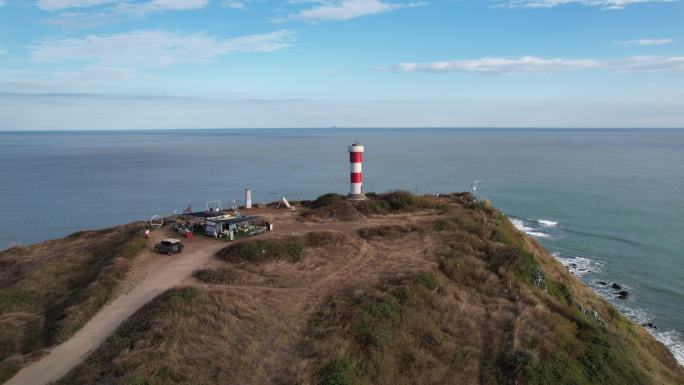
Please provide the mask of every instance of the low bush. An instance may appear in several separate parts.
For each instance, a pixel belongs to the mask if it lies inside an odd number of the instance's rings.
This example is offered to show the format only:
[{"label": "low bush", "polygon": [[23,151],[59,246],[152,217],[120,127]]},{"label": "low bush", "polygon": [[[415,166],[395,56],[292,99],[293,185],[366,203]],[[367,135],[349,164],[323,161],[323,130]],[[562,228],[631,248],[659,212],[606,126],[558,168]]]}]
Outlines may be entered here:
[{"label": "low bush", "polygon": [[437,288],[438,284],[434,277],[431,274],[427,273],[420,273],[416,279],[416,283],[422,286],[428,290],[433,290]]},{"label": "low bush", "polygon": [[361,312],[357,317],[355,323],[355,336],[364,348],[384,346],[390,342],[393,336],[395,328],[395,323],[399,321],[401,310],[400,304],[393,297],[386,297],[373,300],[365,306]]},{"label": "low bush", "polygon": [[359,236],[365,239],[380,238],[394,239],[406,234],[417,231],[418,229],[417,227],[410,225],[380,225],[382,226],[377,226],[361,228],[357,232]]},{"label": "low bush", "polygon": [[342,359],[340,360],[332,360],[320,370],[320,385],[354,385],[357,383],[355,367],[351,361],[346,359]]},{"label": "low bush", "polygon": [[259,264],[273,261],[284,260],[292,262],[296,262],[300,261],[303,255],[304,245],[301,240],[292,238],[287,239],[267,240],[250,240],[233,245],[227,247],[218,251],[217,256],[227,262],[235,263],[244,262]]},{"label": "low bush", "polygon": [[236,282],[239,277],[234,270],[228,269],[201,269],[193,272],[192,276],[201,281],[205,283],[214,284],[232,284]]}]

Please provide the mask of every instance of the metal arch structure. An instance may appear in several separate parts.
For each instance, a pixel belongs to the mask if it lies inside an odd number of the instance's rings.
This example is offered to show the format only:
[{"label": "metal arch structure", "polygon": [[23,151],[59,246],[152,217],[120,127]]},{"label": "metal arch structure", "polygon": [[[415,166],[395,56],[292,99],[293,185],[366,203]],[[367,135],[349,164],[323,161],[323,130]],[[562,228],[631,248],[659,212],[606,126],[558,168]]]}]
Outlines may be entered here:
[{"label": "metal arch structure", "polygon": [[157,229],[164,225],[164,218],[159,215],[153,215],[149,220],[148,222],[151,227],[155,229]]},{"label": "metal arch structure", "polygon": [[206,211],[212,211],[217,210],[215,211],[219,212],[223,211],[220,200],[214,200],[216,201],[212,201],[206,202]]}]

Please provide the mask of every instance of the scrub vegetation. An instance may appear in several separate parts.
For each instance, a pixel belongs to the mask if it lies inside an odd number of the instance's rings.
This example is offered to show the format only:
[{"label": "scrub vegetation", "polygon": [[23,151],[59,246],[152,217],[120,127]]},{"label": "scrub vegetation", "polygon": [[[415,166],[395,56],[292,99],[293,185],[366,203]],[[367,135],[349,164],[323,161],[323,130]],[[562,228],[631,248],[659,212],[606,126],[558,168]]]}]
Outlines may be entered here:
[{"label": "scrub vegetation", "polygon": [[0,383],[9,378],[25,363],[41,355],[44,349],[65,340],[76,332],[105,304],[113,297],[121,281],[129,270],[132,259],[146,247],[146,241],[142,236],[145,225],[140,222],[103,230],[78,232],[59,240],[48,241],[25,247],[12,247],[0,253]]},{"label": "scrub vegetation", "polygon": [[304,246],[300,240],[291,237],[291,239],[271,240],[250,240],[226,247],[217,253],[218,257],[228,262],[237,263],[237,262],[264,263],[271,261],[286,260],[294,262],[299,261],[302,257]]},{"label": "scrub vegetation", "polygon": [[414,195],[405,191],[394,191],[388,193],[380,194],[370,193],[366,194],[369,199],[364,201],[354,202],[346,200],[344,196],[337,194],[325,194],[313,201],[304,203],[304,207],[308,209],[303,215],[304,219],[315,220],[326,220],[333,219],[341,221],[354,221],[368,216],[412,212],[424,209],[446,209],[448,205],[436,198],[432,197]]},{"label": "scrub vegetation", "polygon": [[[371,202],[348,202],[329,194],[309,203],[299,231],[281,239],[255,239],[220,250],[211,266],[196,272],[186,287],[170,290],[140,310],[81,365],[61,380],[59,384],[301,384],[314,385],[417,384],[538,385],[684,384],[684,371],[664,346],[588,289],[536,243],[517,231],[501,213],[490,205],[449,198],[417,197],[404,192],[371,196]],[[353,209],[360,219],[349,221],[327,215],[342,206]],[[315,231],[318,224],[330,230]]]}]

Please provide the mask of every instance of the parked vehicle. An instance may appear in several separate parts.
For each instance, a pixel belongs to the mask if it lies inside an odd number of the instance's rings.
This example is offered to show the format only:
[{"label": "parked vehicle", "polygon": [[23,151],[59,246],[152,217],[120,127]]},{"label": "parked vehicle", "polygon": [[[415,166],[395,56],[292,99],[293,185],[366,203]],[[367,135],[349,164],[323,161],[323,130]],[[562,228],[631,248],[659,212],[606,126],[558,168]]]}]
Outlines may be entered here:
[{"label": "parked vehicle", "polygon": [[154,248],[155,252],[170,255],[182,252],[184,246],[182,242],[178,239],[171,238],[167,238],[156,244]]}]

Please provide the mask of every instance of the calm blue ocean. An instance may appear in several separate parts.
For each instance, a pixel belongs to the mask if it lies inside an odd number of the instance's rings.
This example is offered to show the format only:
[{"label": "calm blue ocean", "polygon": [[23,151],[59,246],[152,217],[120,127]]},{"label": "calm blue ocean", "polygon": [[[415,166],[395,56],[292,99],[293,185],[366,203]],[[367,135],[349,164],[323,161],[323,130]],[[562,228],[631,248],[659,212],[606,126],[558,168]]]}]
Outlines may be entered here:
[{"label": "calm blue ocean", "polygon": [[[0,249],[15,243],[25,244],[63,236],[82,229],[110,226],[184,209],[189,204],[198,210],[211,200],[221,200],[226,207],[232,199],[241,199],[245,187],[252,187],[255,201],[271,201],[283,196],[306,199],[328,192],[347,193],[349,168],[346,146],[359,139],[366,147],[364,162],[365,192],[404,189],[420,193],[467,191],[473,179],[485,179],[479,191],[512,218],[517,227],[538,239],[584,281],[638,322],[653,322],[659,329],[650,331],[684,361],[684,130],[582,130],[352,129],[281,129],[277,130],[205,130],[77,132],[0,132],[0,212],[3,223],[0,233]],[[632,294],[622,302],[597,281],[618,282]]]}]

